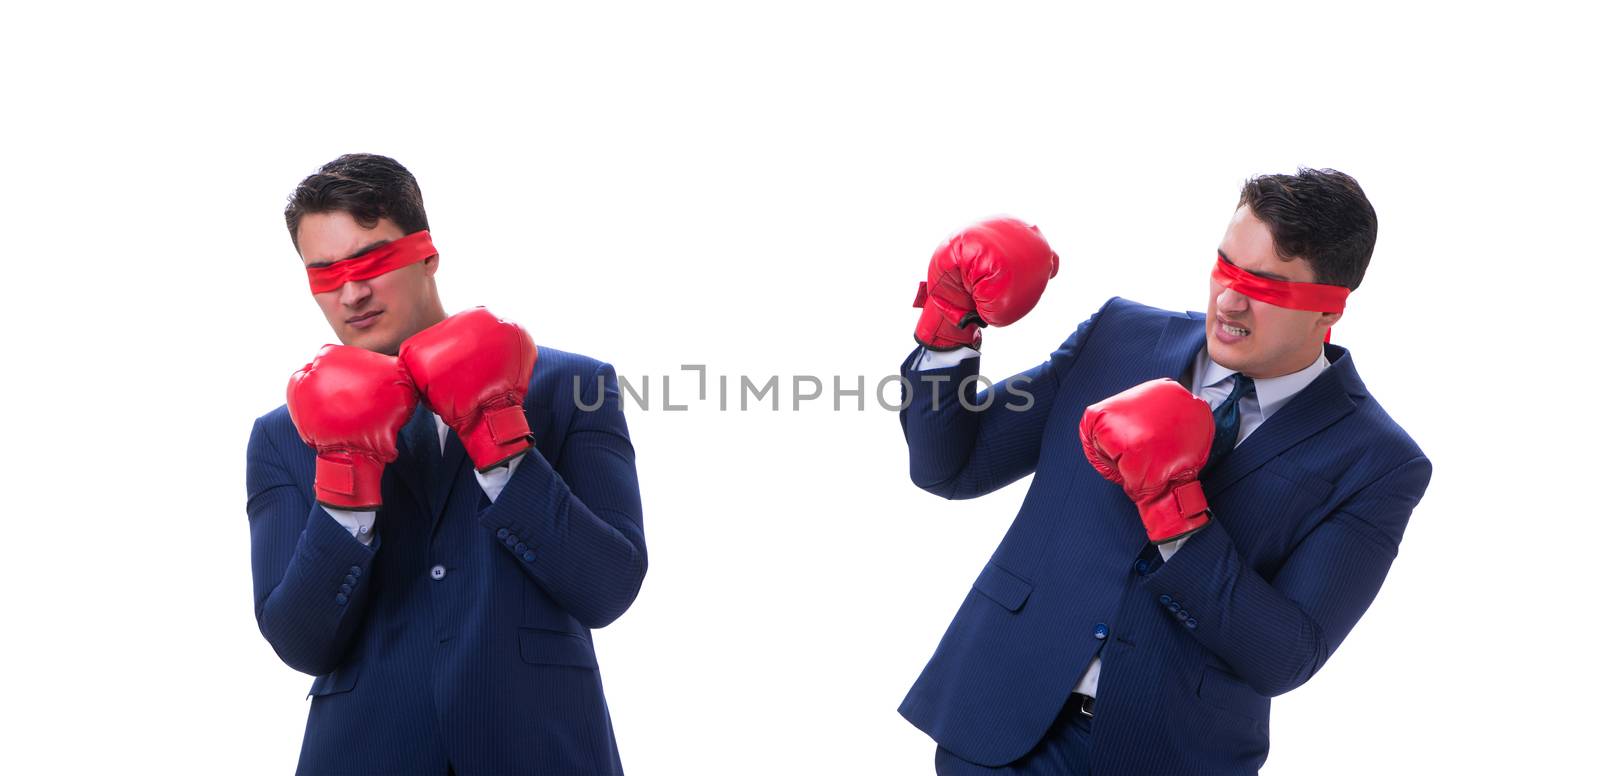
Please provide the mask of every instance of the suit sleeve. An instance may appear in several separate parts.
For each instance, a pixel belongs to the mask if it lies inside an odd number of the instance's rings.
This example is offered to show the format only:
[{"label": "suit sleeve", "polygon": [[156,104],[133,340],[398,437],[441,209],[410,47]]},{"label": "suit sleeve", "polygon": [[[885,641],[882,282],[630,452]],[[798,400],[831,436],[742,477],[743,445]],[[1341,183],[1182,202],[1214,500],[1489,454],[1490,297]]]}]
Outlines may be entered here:
[{"label": "suit sleeve", "polygon": [[367,600],[367,575],[382,538],[364,545],[320,506],[310,503],[292,480],[261,421],[257,420],[248,444],[246,480],[255,611],[259,629],[281,659],[292,668],[313,675],[327,674],[337,668],[358,629]]},{"label": "suit sleeve", "polygon": [[1059,388],[1110,302],[1087,320],[1040,365],[979,391],[978,358],[969,358],[952,367],[919,371],[913,368],[923,353],[919,347],[901,365],[902,395],[900,419],[909,450],[911,479],[918,487],[949,499],[973,498],[995,491],[1034,471],[1038,464],[1044,431]]},{"label": "suit sleeve", "polygon": [[1170,610],[1176,604],[1182,625],[1210,651],[1225,660],[1232,670],[1262,695],[1276,696],[1298,687],[1318,671],[1372,603],[1393,561],[1408,518],[1424,493],[1431,476],[1431,463],[1419,455],[1360,490],[1302,540],[1270,583],[1245,564],[1222,524],[1216,519],[1191,537],[1186,546],[1141,583]]},{"label": "suit sleeve", "polygon": [[557,468],[535,449],[528,452],[495,501],[480,511],[478,520],[545,592],[588,628],[599,628],[612,622],[630,606],[642,585],[647,563],[634,451],[629,438],[613,368],[603,363],[592,378],[584,382],[582,406],[575,412]]}]

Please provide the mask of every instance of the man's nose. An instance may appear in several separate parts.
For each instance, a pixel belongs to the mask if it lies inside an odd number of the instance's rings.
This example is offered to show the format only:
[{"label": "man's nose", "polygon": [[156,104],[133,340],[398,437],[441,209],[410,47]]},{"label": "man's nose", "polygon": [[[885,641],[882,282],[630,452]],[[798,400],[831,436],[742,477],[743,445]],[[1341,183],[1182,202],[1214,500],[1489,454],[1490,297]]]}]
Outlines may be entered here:
[{"label": "man's nose", "polygon": [[359,306],[371,293],[369,284],[364,281],[353,280],[345,282],[340,288],[340,303],[345,306],[352,307]]},{"label": "man's nose", "polygon": [[1249,301],[1248,297],[1230,288],[1223,288],[1216,299],[1217,308],[1222,311],[1234,313],[1243,312],[1247,309]]}]

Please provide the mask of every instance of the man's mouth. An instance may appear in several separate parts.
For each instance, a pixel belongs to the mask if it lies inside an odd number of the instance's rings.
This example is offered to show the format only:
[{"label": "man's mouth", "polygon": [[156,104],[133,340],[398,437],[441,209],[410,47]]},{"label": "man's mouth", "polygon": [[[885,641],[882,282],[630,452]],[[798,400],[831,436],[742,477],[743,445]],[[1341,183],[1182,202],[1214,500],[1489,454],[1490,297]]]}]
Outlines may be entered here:
[{"label": "man's mouth", "polygon": [[381,315],[382,311],[375,311],[352,317],[347,319],[347,325],[357,328],[366,328],[372,324],[377,316]]},{"label": "man's mouth", "polygon": [[1237,341],[1247,337],[1250,333],[1250,329],[1226,321],[1226,320],[1219,318],[1217,322],[1217,332],[1222,335],[1225,340],[1232,341]]}]

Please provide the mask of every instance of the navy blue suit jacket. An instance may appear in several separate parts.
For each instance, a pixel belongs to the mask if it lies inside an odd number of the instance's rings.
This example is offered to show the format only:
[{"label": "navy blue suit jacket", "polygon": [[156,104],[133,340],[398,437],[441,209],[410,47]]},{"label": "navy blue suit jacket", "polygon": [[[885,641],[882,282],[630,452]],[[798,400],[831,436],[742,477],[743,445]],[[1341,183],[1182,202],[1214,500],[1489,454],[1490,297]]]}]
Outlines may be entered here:
[{"label": "navy blue suit jacket", "polygon": [[[899,709],[906,718],[961,758],[992,767],[1020,759],[1041,740],[1091,659],[1102,658],[1093,726],[1092,769],[1097,775],[1255,774],[1267,756],[1269,699],[1301,685],[1321,667],[1372,602],[1395,556],[1409,515],[1427,487],[1432,467],[1417,446],[1368,394],[1346,349],[1325,344],[1330,366],[1247,438],[1202,481],[1215,518],[1164,564],[1148,541],[1133,503],[1086,462],[1077,427],[1087,405],[1148,380],[1166,376],[1184,382],[1204,339],[1204,314],[1167,312],[1112,298],[1039,366],[996,385],[983,395],[969,384],[971,410],[954,400],[954,388],[978,370],[975,357],[951,368],[917,373],[914,352],[901,368],[911,387],[901,417],[916,485],[947,498],[975,498],[1036,472],[1020,512],[968,594],[930,661]],[[922,377],[950,376],[937,386]]]},{"label": "navy blue suit jacket", "polygon": [[364,546],[314,501],[314,451],[302,442],[284,406],[257,419],[248,446],[247,484],[256,616],[261,632],[287,665],[316,677],[299,763],[299,773],[445,774],[448,763],[459,774],[610,774],[622,772],[589,631],[616,620],[634,600],[647,568],[634,459],[611,366],[583,356],[541,347],[524,406],[536,443],[491,505],[454,430],[449,433],[440,461],[433,415],[422,405],[399,436],[399,458],[385,468],[375,541]]}]

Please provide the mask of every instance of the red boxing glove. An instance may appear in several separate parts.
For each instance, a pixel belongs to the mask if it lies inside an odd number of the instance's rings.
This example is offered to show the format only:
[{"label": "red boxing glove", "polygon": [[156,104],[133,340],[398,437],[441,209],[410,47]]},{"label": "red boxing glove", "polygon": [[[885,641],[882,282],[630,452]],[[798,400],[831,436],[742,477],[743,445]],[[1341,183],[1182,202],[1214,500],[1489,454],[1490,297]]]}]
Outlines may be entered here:
[{"label": "red boxing glove", "polygon": [[351,346],[325,345],[311,362],[291,376],[287,389],[287,402],[290,416],[304,442],[317,451],[315,483],[316,500],[324,506],[352,510],[375,510],[381,507],[381,478],[385,465],[397,457],[396,436],[415,411],[418,395],[397,358]]},{"label": "red boxing glove", "polygon": [[532,437],[522,405],[538,352],[529,334],[518,325],[498,318],[481,306],[452,316],[410,337],[401,345],[398,357],[430,408],[456,431],[479,472],[487,471],[532,447]]},{"label": "red boxing glove", "polygon": [[1080,423],[1080,437],[1088,460],[1104,478],[1120,486],[1137,506],[1151,542],[1158,544],[1179,539],[1203,527],[1209,520],[1208,502],[1197,478],[1210,452],[1215,429],[1209,405],[1171,379],[1159,378],[1139,385],[1088,407]]},{"label": "red boxing glove", "polygon": [[1012,218],[997,218],[975,224],[951,237],[936,250],[929,265],[927,282],[920,284],[914,306],[924,308],[915,330],[916,341],[932,350],[951,351],[964,346],[978,348],[982,342],[979,328],[989,325],[1004,326],[1019,320],[1037,304],[1048,280],[1056,275],[1060,261],[1036,228]]}]

